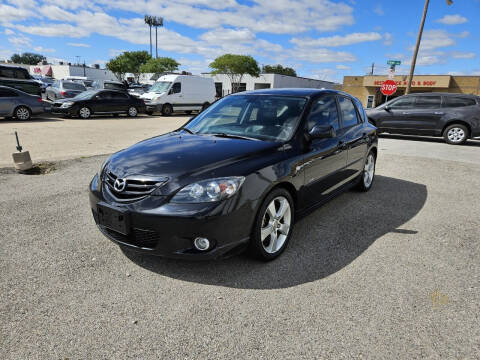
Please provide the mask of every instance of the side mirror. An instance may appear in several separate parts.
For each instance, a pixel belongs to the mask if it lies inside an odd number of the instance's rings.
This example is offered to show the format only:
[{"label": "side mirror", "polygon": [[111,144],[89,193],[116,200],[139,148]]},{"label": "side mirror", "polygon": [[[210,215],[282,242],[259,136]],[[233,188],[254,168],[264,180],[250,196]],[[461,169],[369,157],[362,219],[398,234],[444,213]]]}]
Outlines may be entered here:
[{"label": "side mirror", "polygon": [[334,128],[330,125],[315,125],[308,133],[311,139],[317,139],[332,138],[336,137],[336,132]]},{"label": "side mirror", "polygon": [[102,98],[98,95],[96,95],[95,98],[96,100],[100,100]]},{"label": "side mirror", "polygon": [[385,111],[389,112],[391,109],[392,108],[388,105],[387,104],[384,108]]},{"label": "side mirror", "polygon": [[173,89],[170,89],[168,93],[168,95],[170,95],[174,94]]}]

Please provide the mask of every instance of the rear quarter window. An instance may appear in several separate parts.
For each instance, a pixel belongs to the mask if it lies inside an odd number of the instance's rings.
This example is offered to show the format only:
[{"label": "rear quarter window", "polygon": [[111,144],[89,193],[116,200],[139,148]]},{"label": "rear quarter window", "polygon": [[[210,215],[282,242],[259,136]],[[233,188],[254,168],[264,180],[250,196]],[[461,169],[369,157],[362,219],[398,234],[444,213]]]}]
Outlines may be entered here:
[{"label": "rear quarter window", "polygon": [[459,107],[463,107],[476,105],[477,104],[475,100],[471,98],[459,97],[444,97],[444,107],[454,108]]}]

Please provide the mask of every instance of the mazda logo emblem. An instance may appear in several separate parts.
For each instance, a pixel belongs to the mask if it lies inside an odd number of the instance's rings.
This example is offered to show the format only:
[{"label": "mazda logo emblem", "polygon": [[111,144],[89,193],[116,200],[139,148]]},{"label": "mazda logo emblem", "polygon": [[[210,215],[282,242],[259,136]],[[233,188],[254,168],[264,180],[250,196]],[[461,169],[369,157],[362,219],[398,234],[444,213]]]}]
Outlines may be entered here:
[{"label": "mazda logo emblem", "polygon": [[126,179],[118,178],[117,178],[114,183],[114,190],[118,192],[122,192],[126,187]]}]

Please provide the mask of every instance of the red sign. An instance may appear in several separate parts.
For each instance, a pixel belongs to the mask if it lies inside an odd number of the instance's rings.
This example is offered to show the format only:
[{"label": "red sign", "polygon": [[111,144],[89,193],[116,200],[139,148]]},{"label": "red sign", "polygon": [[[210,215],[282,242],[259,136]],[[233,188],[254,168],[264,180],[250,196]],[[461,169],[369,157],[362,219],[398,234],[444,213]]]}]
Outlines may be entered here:
[{"label": "red sign", "polygon": [[387,80],[385,81],[384,81],[381,87],[381,93],[387,96],[393,95],[396,92],[397,88],[395,81],[391,80]]}]

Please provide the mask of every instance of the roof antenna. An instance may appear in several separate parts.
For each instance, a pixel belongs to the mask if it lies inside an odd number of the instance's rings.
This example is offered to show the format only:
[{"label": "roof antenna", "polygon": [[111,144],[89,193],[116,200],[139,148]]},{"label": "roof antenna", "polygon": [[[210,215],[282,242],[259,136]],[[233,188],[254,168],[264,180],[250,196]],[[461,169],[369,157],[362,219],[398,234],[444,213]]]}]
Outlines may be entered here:
[{"label": "roof antenna", "polygon": [[22,152],[22,148],[23,149],[19,142],[18,134],[16,130],[15,133],[17,145],[16,149],[20,152]]}]

